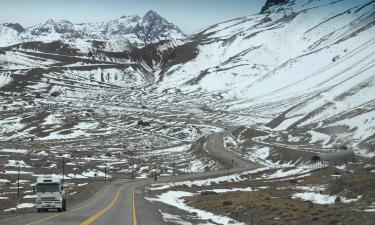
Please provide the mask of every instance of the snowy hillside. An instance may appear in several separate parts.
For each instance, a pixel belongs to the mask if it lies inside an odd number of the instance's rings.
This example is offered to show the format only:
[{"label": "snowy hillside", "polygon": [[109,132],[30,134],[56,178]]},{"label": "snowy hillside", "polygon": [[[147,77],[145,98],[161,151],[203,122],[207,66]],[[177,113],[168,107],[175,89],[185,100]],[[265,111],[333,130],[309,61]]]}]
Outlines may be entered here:
[{"label": "snowy hillside", "polygon": [[269,128],[276,131],[285,131],[295,136],[294,142],[308,142],[330,148],[343,144],[348,144],[365,154],[366,149],[374,149],[375,117],[375,54],[375,2],[367,0],[351,1],[335,1],[331,0],[317,1],[278,1],[282,4],[265,8],[263,13],[236,19],[209,27],[190,37],[189,42],[193,44],[198,52],[194,59],[184,63],[176,63],[163,68],[160,78],[159,86],[160,90],[177,87],[183,90],[198,90],[221,93],[225,98],[225,102],[214,104],[213,109],[220,110],[235,111],[250,115],[260,115],[264,119],[253,122],[267,123]]},{"label": "snowy hillside", "polygon": [[[232,148],[247,156],[250,151],[256,149],[267,149],[267,155],[276,155],[275,151],[288,150],[285,158],[308,156],[313,152],[323,152],[332,151],[345,144],[361,156],[374,157],[375,131],[375,54],[375,2],[368,0],[349,1],[319,0],[286,1],[282,0],[268,0],[259,14],[235,19],[209,27],[185,38],[177,27],[151,11],[142,18],[135,16],[126,16],[105,23],[73,24],[68,21],[48,21],[40,25],[25,29],[16,24],[4,24],[1,28],[2,36],[1,43],[8,46],[0,49],[0,99],[3,104],[1,121],[13,121],[20,113],[25,117],[29,116],[24,111],[52,104],[51,115],[60,112],[64,114],[66,105],[74,106],[72,99],[93,111],[97,111],[96,102],[103,104],[103,109],[114,107],[120,111],[106,112],[114,120],[137,126],[136,118],[124,119],[121,113],[132,115],[135,107],[140,117],[145,117],[160,124],[159,135],[164,137],[167,132],[172,141],[181,140],[178,126],[182,124],[185,138],[189,136],[191,126],[196,130],[189,141],[214,131],[227,131]],[[25,118],[22,123],[3,130],[0,134],[7,140],[15,140],[21,137],[40,139],[50,134],[70,127],[75,132],[74,127],[69,121],[54,130]],[[116,126],[103,121],[103,127],[111,126],[117,133]],[[92,113],[92,120],[103,120]],[[177,127],[169,129],[175,121],[179,121]],[[96,135],[113,136],[112,132]],[[9,46],[13,40],[21,43]],[[80,118],[84,123],[91,118]]]},{"label": "snowy hillside", "polygon": [[[56,41],[61,39],[67,42],[83,42],[79,40],[103,40],[111,42],[122,41],[126,40],[133,44],[142,46],[148,43],[157,42],[161,40],[170,40],[181,39],[185,37],[181,30],[175,25],[169,22],[154,11],[148,11],[143,18],[136,16],[124,16],[107,22],[93,23],[84,23],[74,24],[66,20],[57,21],[50,19],[45,22],[28,28],[24,28],[18,24],[6,24],[0,25],[0,47],[2,47],[29,41],[41,41],[45,42]],[[111,51],[122,51],[122,48],[116,49],[116,48]]]}]

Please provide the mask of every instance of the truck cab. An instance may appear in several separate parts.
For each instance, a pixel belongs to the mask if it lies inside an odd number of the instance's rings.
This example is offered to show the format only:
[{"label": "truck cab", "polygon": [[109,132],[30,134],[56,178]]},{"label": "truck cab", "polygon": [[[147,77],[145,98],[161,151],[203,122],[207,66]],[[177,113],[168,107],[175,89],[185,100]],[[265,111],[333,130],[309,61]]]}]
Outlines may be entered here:
[{"label": "truck cab", "polygon": [[36,189],[36,202],[37,212],[41,212],[50,209],[56,209],[61,212],[62,211],[66,211],[66,196],[65,191],[63,187],[63,184],[60,178],[56,176],[45,175],[37,178]]}]

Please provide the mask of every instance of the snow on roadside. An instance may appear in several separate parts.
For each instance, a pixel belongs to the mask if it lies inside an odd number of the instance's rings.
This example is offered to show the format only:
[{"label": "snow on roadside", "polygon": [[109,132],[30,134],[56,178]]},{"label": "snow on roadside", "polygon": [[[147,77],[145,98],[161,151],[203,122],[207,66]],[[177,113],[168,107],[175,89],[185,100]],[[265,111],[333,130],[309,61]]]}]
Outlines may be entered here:
[{"label": "snow on roadside", "polygon": [[256,189],[250,188],[252,187],[248,187],[246,188],[239,188],[223,189],[214,189],[198,191],[198,193],[205,192],[210,192],[221,193],[238,192],[249,192],[258,191],[260,189],[265,189],[269,187],[259,187]]},{"label": "snow on roadside", "polygon": [[23,203],[19,204],[15,207],[17,208],[13,208],[5,209],[4,212],[13,211],[18,210],[16,209],[31,208],[35,206],[35,204],[33,203]]},{"label": "snow on roadside", "polygon": [[65,175],[67,176],[74,179],[85,179],[88,177],[78,174],[68,173],[70,174]]},{"label": "snow on roadside", "polygon": [[79,187],[80,187],[88,185],[88,183],[82,183],[80,184],[76,185]]},{"label": "snow on roadside", "polygon": [[184,197],[189,197],[194,196],[194,194],[189,192],[179,191],[170,191],[160,195],[155,198],[146,198],[147,200],[152,201],[158,201],[178,208],[185,211],[196,214],[200,219],[205,220],[211,220],[215,221],[219,224],[226,225],[246,225],[243,223],[241,223],[230,218],[224,216],[216,215],[210,212],[205,211],[191,207],[185,204]]},{"label": "snow on roadside", "polygon": [[180,218],[181,217],[177,215],[173,215],[168,213],[162,212],[160,209],[159,211],[162,216],[163,221],[169,223],[173,223],[183,225],[192,225],[192,223],[185,221],[184,221]]},{"label": "snow on roadside", "polygon": [[22,203],[18,205],[17,206],[18,209],[25,208],[31,208],[35,206],[35,204],[33,203]]},{"label": "snow on roadside", "polygon": [[275,172],[271,174],[266,174],[262,176],[262,178],[267,179],[281,178],[293,176],[298,175],[302,175],[307,174],[312,171],[316,169],[317,168],[304,167],[300,166],[302,167],[290,168],[286,168],[280,169]]},{"label": "snow on roadside", "polygon": [[26,195],[22,198],[27,199],[36,198],[36,195]]},{"label": "snow on roadside", "polygon": [[22,174],[32,174],[32,172],[24,171],[17,171],[9,170],[5,170],[4,169],[3,174],[19,174],[17,173]]}]

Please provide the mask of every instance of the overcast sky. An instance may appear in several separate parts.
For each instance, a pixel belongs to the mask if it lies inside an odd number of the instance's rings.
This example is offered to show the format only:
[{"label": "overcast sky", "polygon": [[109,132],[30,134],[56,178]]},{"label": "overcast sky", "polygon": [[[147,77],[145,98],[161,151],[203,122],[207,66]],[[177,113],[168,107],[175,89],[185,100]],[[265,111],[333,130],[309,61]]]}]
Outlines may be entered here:
[{"label": "overcast sky", "polygon": [[96,22],[105,21],[119,17],[123,15],[138,15],[142,17],[148,10],[154,10],[171,22],[179,26],[185,33],[189,34],[202,28],[216,23],[243,16],[258,13],[266,0],[57,0],[0,0],[0,23],[11,22],[17,22],[26,27],[41,23],[51,18],[57,20],[66,19],[72,22]]}]

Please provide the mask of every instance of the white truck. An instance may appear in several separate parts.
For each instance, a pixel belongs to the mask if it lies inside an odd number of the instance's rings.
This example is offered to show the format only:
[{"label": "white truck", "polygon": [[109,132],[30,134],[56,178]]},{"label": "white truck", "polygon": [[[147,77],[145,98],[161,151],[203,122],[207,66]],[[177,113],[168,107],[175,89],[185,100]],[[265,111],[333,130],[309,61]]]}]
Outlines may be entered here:
[{"label": "white truck", "polygon": [[37,178],[36,189],[36,202],[37,212],[41,212],[50,209],[56,209],[60,211],[66,211],[66,196],[61,179],[56,176],[46,175]]}]

